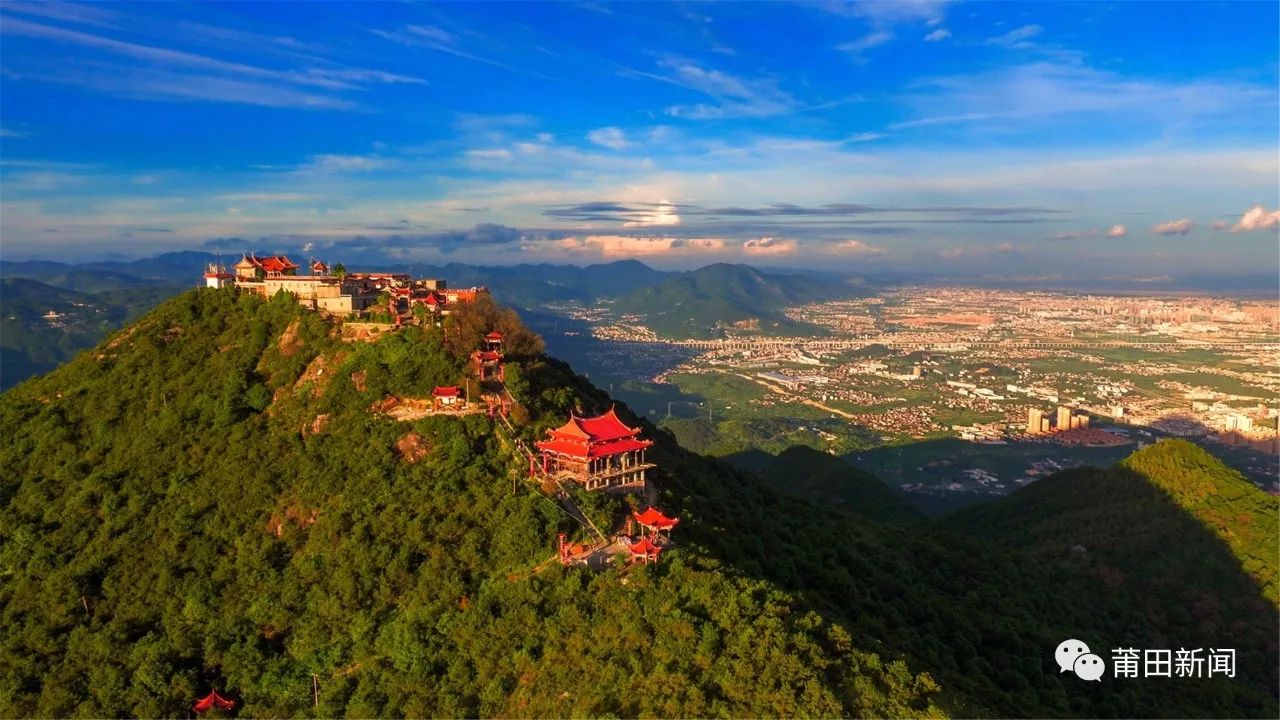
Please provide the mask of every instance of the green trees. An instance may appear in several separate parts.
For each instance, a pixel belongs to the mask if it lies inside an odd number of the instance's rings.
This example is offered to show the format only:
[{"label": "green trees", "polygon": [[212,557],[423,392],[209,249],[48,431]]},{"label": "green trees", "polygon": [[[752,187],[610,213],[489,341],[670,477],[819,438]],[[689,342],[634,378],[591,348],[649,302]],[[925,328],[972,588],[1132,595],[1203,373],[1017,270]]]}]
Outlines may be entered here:
[{"label": "green trees", "polygon": [[[62,368],[1,395],[0,399],[0,716],[179,716],[214,685],[236,698],[247,716],[478,716],[1016,716],[1276,716],[1276,503],[1206,456],[1175,442],[1146,449],[1111,471],[1084,470],[1044,480],[998,503],[937,523],[910,520],[870,491],[852,514],[815,506],[683,449],[620,405],[619,413],[654,439],[663,510],[681,517],[676,543],[656,566],[589,572],[554,562],[556,534],[584,535],[558,505],[519,482],[524,463],[484,416],[428,418],[401,424],[369,410],[388,395],[421,396],[464,376],[464,354],[437,329],[404,328],[373,343],[341,343],[325,320],[289,301],[203,289],[174,299]],[[1067,635],[1118,645],[1237,643],[1240,673],[1229,682],[1109,683],[1083,691],[1055,670],[1051,649]],[[613,402],[562,363],[535,353],[510,365],[507,382],[528,420],[516,432],[532,440],[570,411],[599,413]],[[623,508],[604,495],[583,501],[602,527]],[[403,460],[395,445],[411,431],[429,448],[416,463]],[[830,481],[817,456],[788,457],[820,483]],[[483,310],[469,322],[477,329],[511,321]]]},{"label": "green trees", "polygon": [[[179,715],[213,686],[233,696],[247,715],[681,715],[848,714],[856,700],[887,709],[894,680],[854,644],[837,653],[825,639],[831,626],[770,583],[731,574],[692,545],[674,550],[661,566],[595,574],[552,563],[556,534],[580,530],[551,500],[510,481],[523,469],[514,452],[495,437],[487,417],[429,418],[405,425],[368,411],[386,393],[419,396],[462,377],[462,358],[445,349],[439,329],[405,328],[374,343],[342,344],[319,317],[285,301],[203,289],[180,296],[63,368],[1,396],[0,499],[0,715]],[[570,405],[597,402],[589,388],[556,362],[534,357],[514,375],[533,428],[557,421]],[[410,430],[423,436],[430,451],[416,464],[400,460],[395,443]],[[531,353],[537,346],[501,314],[482,317]],[[911,690],[910,714],[928,711],[928,692]],[[864,676],[873,678],[865,693],[851,691]],[[320,691],[314,708],[311,693],[313,675]]]}]

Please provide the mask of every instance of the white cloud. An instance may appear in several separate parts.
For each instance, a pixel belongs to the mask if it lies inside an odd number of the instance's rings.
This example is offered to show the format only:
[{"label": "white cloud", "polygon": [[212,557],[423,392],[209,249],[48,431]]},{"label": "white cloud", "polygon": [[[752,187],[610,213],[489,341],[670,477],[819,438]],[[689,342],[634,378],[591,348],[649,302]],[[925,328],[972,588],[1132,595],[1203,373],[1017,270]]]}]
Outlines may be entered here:
[{"label": "white cloud", "polygon": [[614,150],[622,150],[630,146],[631,144],[623,130],[615,126],[611,126],[592,130],[587,135],[588,140],[594,144]]},{"label": "white cloud", "polygon": [[1229,228],[1232,224],[1230,222],[1223,220],[1219,220],[1214,222],[1213,222],[1211,227],[1213,231],[1218,231]]},{"label": "white cloud", "polygon": [[762,237],[745,241],[742,246],[742,251],[749,255],[768,256],[793,253],[797,247],[795,240],[770,237]]},{"label": "white cloud", "polygon": [[1031,46],[1030,39],[1037,36],[1043,31],[1043,27],[1029,23],[999,36],[988,38],[988,44],[997,45],[1012,48],[1025,48]]},{"label": "white cloud", "polygon": [[411,25],[404,27],[404,31],[411,36],[419,38],[425,41],[444,44],[454,44],[454,38],[450,33],[436,26]]},{"label": "white cloud", "polygon": [[884,255],[885,251],[881,248],[868,245],[861,240],[853,239],[848,239],[830,246],[829,251],[834,254],[846,256],[864,256],[866,257]]},{"label": "white cloud", "polygon": [[1021,129],[1027,122],[1048,118],[1056,122],[1102,115],[1118,116],[1151,124],[1154,129],[1181,126],[1196,118],[1258,111],[1276,106],[1278,94],[1274,87],[1231,82],[1190,80],[1179,82],[1133,78],[1072,63],[1036,62],[972,74],[937,77],[918,82],[900,99],[917,117],[890,125],[891,129],[983,122],[982,129],[995,130],[1009,126]]},{"label": "white cloud", "polygon": [[411,24],[394,30],[369,29],[375,35],[399,44],[442,52],[457,57],[545,79],[555,79],[522,65],[514,65],[488,57],[479,55],[462,48],[454,35],[443,29],[436,26]]},{"label": "white cloud", "polygon": [[891,32],[881,30],[874,31],[856,40],[843,43],[837,46],[837,49],[848,53],[857,54],[862,52],[885,44],[891,41],[894,36]]},{"label": "white cloud", "polygon": [[1095,237],[1099,234],[1097,230],[1088,230],[1086,231],[1081,231],[1065,232],[1056,234],[1048,239],[1055,241],[1064,241]]},{"label": "white cloud", "polygon": [[691,119],[758,118],[788,114],[799,108],[799,103],[789,94],[779,88],[775,80],[768,78],[746,79],[713,69],[704,68],[687,61],[668,59],[661,64],[673,73],[669,76],[641,72],[637,74],[701,93],[711,98],[716,102],[687,105],[675,105],[665,109],[670,116]]},{"label": "white cloud", "polygon": [[469,158],[485,160],[511,160],[512,154],[509,150],[502,148],[491,148],[489,149],[474,149],[466,151]]},{"label": "white cloud", "polygon": [[[124,73],[139,72],[125,82],[112,83],[108,77],[99,77],[96,83],[83,81],[95,77],[92,73],[77,67],[76,72],[82,81],[76,82],[69,78],[61,81],[102,89],[130,89],[133,97],[144,92],[197,99],[205,92],[212,100],[242,102],[271,106],[307,105],[299,98],[289,101],[266,98],[253,99],[249,93],[232,94],[225,91],[228,84],[243,83],[246,78],[259,82],[268,81],[290,85],[312,86],[332,90],[355,89],[360,82],[423,83],[418,79],[382,71],[357,68],[309,68],[301,70],[277,70],[224,60],[188,52],[122,41],[103,36],[35,23],[9,16],[0,25],[0,33],[26,36],[91,48],[150,64],[153,68],[124,68]],[[217,76],[199,76],[179,75],[173,71],[174,67],[194,69]],[[181,81],[183,77],[203,87],[181,92]],[[334,101],[325,104],[325,98],[313,98],[309,104],[314,107],[335,107]],[[275,92],[297,95],[297,91],[276,87]],[[169,83],[156,83],[155,76],[173,78]],[[149,88],[140,86],[147,79],[147,72],[152,75]],[[217,92],[221,83],[223,92]]]},{"label": "white cloud", "polygon": [[1168,236],[1173,235],[1187,235],[1195,226],[1194,220],[1185,218],[1184,219],[1172,220],[1155,225],[1151,228],[1151,232],[1155,234]]},{"label": "white cloud", "polygon": [[863,132],[852,135],[846,139],[846,142],[855,142],[853,143],[869,142],[887,137],[888,134],[876,132]]},{"label": "white cloud", "polygon": [[881,26],[919,22],[924,22],[931,25],[941,22],[944,15],[945,7],[951,0],[863,0],[858,2],[830,4],[826,6],[830,11],[862,18],[874,25]]},{"label": "white cloud", "polygon": [[1252,207],[1244,213],[1240,220],[1230,229],[1234,233],[1258,230],[1273,230],[1280,227],[1280,210],[1268,211],[1260,204]]},{"label": "white cloud", "polygon": [[523,249],[537,252],[548,248],[553,250],[578,254],[597,254],[607,258],[673,256],[717,253],[725,249],[725,244],[722,239],[712,238],[683,239],[671,237],[638,237],[615,235],[590,235],[521,245]]},{"label": "white cloud", "polygon": [[1090,238],[1098,237],[1119,238],[1127,236],[1128,232],[1124,225],[1117,224],[1112,226],[1104,232],[1094,229],[1059,233],[1049,238],[1050,240],[1059,241],[1063,241]]},{"label": "white cloud", "polygon": [[0,138],[20,139],[29,137],[29,133],[21,132],[1,127],[0,128]]},{"label": "white cloud", "polygon": [[299,169],[325,173],[365,172],[383,168],[387,166],[387,161],[381,157],[335,154],[320,154],[313,156]]},{"label": "white cloud", "polygon": [[939,28],[926,35],[924,39],[927,42],[937,42],[951,37],[951,32],[944,28]]}]

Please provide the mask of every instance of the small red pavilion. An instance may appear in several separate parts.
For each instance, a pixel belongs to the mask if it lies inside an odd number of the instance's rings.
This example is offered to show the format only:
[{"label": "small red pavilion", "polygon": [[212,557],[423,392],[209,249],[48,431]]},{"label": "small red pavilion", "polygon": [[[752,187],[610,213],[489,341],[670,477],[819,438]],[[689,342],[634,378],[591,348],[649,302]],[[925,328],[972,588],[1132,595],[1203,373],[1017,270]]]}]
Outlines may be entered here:
[{"label": "small red pavilion", "polygon": [[506,378],[503,365],[503,355],[500,351],[486,350],[476,350],[472,354],[473,367],[478,378],[482,381],[488,381],[495,380],[501,382]]},{"label": "small red pavilion", "polygon": [[569,476],[589,490],[611,489],[625,491],[643,491],[646,481],[646,471],[656,466],[645,461],[644,452],[653,441],[638,439],[640,429],[627,426],[618,418],[613,407],[608,412],[595,417],[583,418],[572,415],[564,425],[548,431],[548,439],[535,443],[541,453],[544,473]]},{"label": "small red pavilion", "polygon": [[638,561],[646,564],[651,562],[656,563],[662,548],[654,544],[647,536],[632,544],[628,548],[631,554],[633,561]]},{"label": "small red pavilion", "polygon": [[220,696],[214,688],[206,697],[197,700],[192,709],[197,713],[203,713],[213,708],[224,710],[229,710],[236,705],[235,701]]},{"label": "small red pavilion", "polygon": [[642,512],[633,512],[633,517],[637,523],[651,534],[669,533],[679,522],[679,518],[672,518],[665,515],[656,508],[651,506]]},{"label": "small red pavilion", "polygon": [[461,389],[456,386],[438,386],[433,389],[433,410],[439,410],[442,408],[452,409],[457,407],[463,400]]}]

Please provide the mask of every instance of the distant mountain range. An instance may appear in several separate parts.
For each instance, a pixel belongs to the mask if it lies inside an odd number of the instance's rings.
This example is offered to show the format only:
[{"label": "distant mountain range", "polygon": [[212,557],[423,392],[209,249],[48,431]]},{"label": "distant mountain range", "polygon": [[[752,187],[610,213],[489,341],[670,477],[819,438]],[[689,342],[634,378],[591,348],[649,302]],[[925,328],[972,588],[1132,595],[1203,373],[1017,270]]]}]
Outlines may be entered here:
[{"label": "distant mountain range", "polygon": [[31,376],[52,370],[84,350],[97,344],[110,332],[140,316],[160,302],[182,291],[181,287],[131,280],[135,285],[120,284],[120,278],[131,277],[111,272],[108,277],[95,278],[95,271],[58,269],[51,279],[86,291],[81,291],[17,277],[0,277],[0,390],[6,389]]},{"label": "distant mountain range", "polygon": [[[711,337],[736,324],[741,329],[770,334],[820,331],[785,318],[781,310],[791,305],[838,296],[857,289],[844,280],[818,274],[764,272],[748,266],[720,264],[686,272],[662,272],[633,259],[587,266],[540,264],[497,266],[416,264],[371,268],[445,279],[452,287],[487,286],[499,301],[524,310],[528,315],[545,317],[547,303],[613,301],[621,312],[639,315],[658,333],[672,338]],[[22,282],[7,284],[0,296],[0,306],[6,319],[1,387],[9,387],[32,374],[49,370],[97,342],[110,330],[184,288],[199,285],[206,265],[220,259],[211,253],[183,251],[132,261],[113,261],[72,264],[48,261],[0,262],[0,277]],[[39,319],[50,309],[69,318],[57,326]],[[77,304],[97,308],[93,313],[71,310]]]},{"label": "distant mountain range", "polygon": [[784,308],[806,303],[856,295],[865,290],[845,280],[812,275],[768,273],[749,266],[722,263],[671,276],[658,284],[638,289],[619,297],[615,310],[647,318],[649,326],[661,335],[676,338],[707,338],[719,334],[729,327],[769,335],[822,334],[819,328],[784,317]]}]

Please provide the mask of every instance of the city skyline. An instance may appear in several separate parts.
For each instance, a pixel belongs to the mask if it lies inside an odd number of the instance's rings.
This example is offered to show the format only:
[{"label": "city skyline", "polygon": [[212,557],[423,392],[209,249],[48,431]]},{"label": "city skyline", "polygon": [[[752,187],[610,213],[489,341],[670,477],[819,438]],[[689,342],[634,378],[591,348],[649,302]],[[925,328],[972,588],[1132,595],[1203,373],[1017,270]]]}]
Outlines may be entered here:
[{"label": "city skyline", "polygon": [[947,272],[1245,273],[1280,263],[1276,35],[1238,30],[1277,27],[1277,6],[1263,3],[1073,5],[900,2],[796,5],[731,4],[253,5],[0,4],[4,104],[0,116],[3,259],[135,257],[182,249],[248,249],[408,262],[595,262],[632,257],[666,269],[727,261],[800,267]]}]

